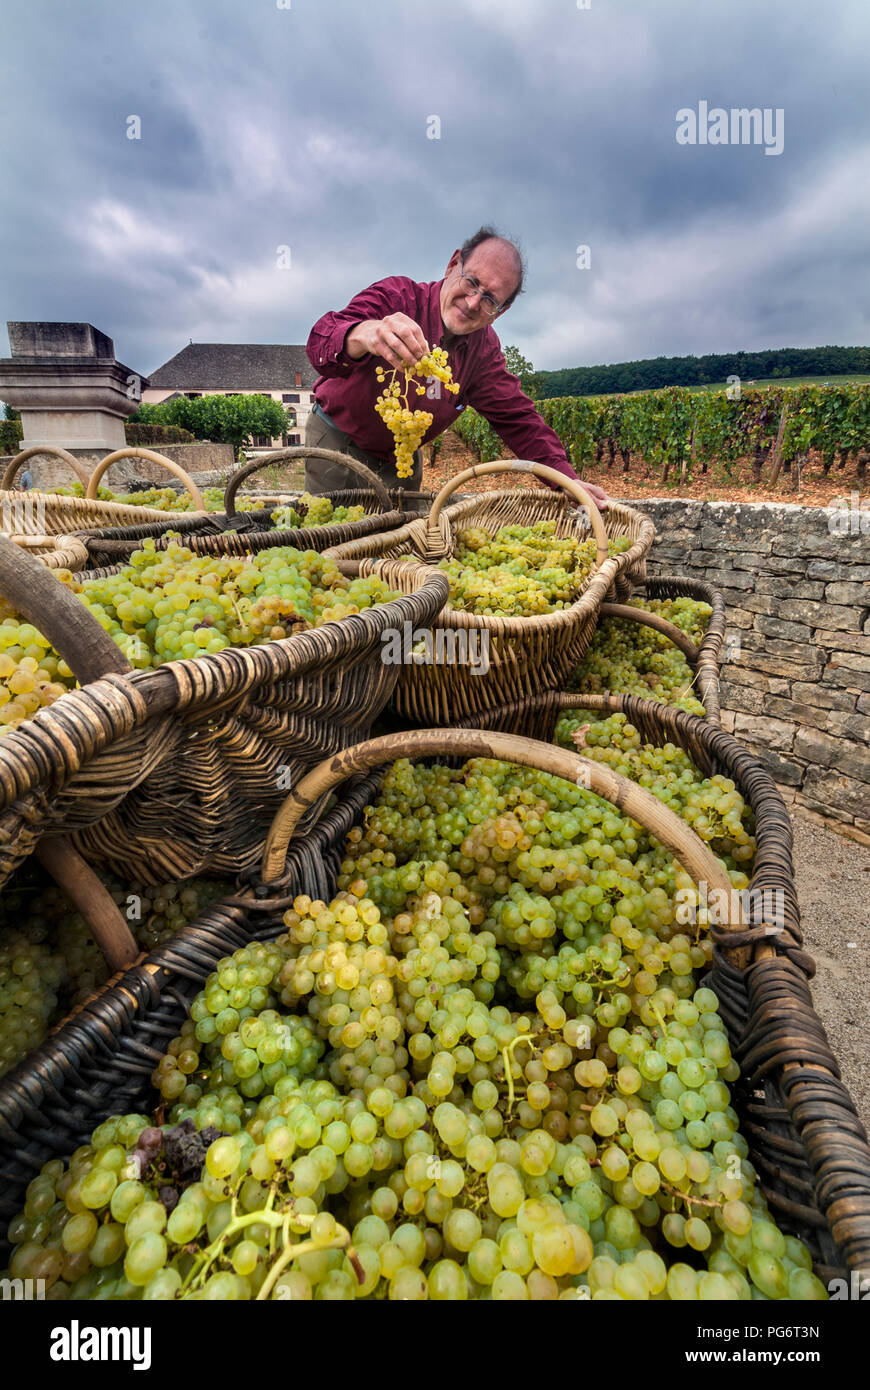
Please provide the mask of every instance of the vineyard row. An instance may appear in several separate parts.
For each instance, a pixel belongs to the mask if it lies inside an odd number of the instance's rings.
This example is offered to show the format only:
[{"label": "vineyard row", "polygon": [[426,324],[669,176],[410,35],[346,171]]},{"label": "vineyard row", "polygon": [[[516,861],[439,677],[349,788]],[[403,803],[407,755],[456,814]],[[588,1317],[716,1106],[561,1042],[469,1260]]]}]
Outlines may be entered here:
[{"label": "vineyard row", "polygon": [[[596,462],[613,466],[619,454],[626,474],[639,459],[666,479],[690,482],[694,473],[717,463],[729,475],[738,459],[751,459],[753,481],[775,485],[782,472],[789,473],[795,490],[811,450],[820,452],[826,476],[834,465],[843,469],[851,459],[856,465],[858,478],[864,477],[870,446],[870,385],[771,387],[703,393],[679,386],[625,395],[553,398],[537,403],[541,414],[559,436],[573,465],[578,469]],[[490,425],[469,406],[454,426],[462,439],[483,462],[504,456],[505,446]]]}]

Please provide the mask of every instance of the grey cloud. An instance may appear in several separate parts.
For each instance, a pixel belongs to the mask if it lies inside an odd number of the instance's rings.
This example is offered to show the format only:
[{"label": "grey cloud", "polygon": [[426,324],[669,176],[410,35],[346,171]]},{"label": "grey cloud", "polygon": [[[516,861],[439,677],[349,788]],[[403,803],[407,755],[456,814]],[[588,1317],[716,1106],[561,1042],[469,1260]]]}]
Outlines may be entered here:
[{"label": "grey cloud", "polygon": [[[430,11],[398,0],[294,0],[288,11],[267,0],[154,0],[124,7],[110,0],[28,0],[15,19],[15,42],[1,54],[0,115],[7,134],[0,241],[0,318],[86,318],[114,337],[121,357],[148,372],[188,340],[304,341],[314,319],[386,273],[438,279],[454,246],[483,221],[494,220],[522,239],[530,261],[529,291],[497,328],[543,368],[664,353],[867,340],[867,318],[854,287],[865,278],[867,208],[859,174],[870,140],[864,54],[870,25],[863,0],[846,0],[832,12],[806,0],[738,0],[718,8],[681,0],[597,0],[582,13],[570,0],[458,0]],[[679,147],[674,139],[676,111],[704,99],[712,105],[785,108],[785,152],[771,159],[758,148]],[[582,241],[593,246],[593,270],[577,271],[574,248]],[[126,140],[125,121],[131,113],[142,117],[143,139]],[[293,270],[277,270],[276,247],[292,246]],[[442,140],[426,140],[426,117],[441,117]]]}]

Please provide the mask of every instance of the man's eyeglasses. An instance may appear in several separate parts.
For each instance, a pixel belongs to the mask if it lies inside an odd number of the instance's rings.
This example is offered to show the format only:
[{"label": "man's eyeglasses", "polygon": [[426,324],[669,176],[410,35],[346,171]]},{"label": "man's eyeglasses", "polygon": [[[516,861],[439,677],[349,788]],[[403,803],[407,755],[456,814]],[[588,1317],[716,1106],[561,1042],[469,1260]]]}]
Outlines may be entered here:
[{"label": "man's eyeglasses", "polygon": [[479,307],[488,317],[494,317],[501,311],[502,305],[489,293],[484,291],[477,281],[471,276],[464,273],[464,266],[460,261],[459,270],[459,282],[461,290],[468,295],[480,295]]}]

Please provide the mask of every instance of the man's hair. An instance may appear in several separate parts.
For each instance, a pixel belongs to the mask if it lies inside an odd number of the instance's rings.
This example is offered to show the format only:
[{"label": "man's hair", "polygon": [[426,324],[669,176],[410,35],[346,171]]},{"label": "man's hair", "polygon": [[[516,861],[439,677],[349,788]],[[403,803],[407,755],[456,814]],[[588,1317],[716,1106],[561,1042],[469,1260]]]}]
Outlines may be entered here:
[{"label": "man's hair", "polygon": [[523,292],[525,276],[527,269],[525,258],[521,249],[516,242],[497,231],[494,227],[488,225],[482,227],[471,237],[464,242],[460,249],[460,256],[464,264],[475,249],[486,241],[493,239],[498,241],[510,248],[514,255],[518,280],[517,287],[513,292],[504,302],[502,309],[509,308],[519,294]]}]

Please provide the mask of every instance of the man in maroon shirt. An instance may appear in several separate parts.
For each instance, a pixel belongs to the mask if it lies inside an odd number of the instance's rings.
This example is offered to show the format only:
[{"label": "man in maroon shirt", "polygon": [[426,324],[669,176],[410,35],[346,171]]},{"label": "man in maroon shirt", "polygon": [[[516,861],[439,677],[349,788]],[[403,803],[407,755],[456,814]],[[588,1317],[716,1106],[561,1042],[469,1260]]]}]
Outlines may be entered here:
[{"label": "man in maroon shirt", "polygon": [[[429,381],[425,398],[410,395],[411,408],[426,409],[434,418],[422,442],[434,440],[457,418],[457,411],[473,405],[519,458],[545,464],[572,478],[577,476],[555,431],[546,424],[507,366],[493,324],[522,291],[524,267],[518,248],[486,226],[451,255],[443,280],[422,284],[401,276],[389,277],[362,290],[341,313],[328,312],[313,327],[306,347],[310,361],[320,373],[314,387],[315,405],[306,427],[304,444],[351,454],[374,469],[388,487],[420,488],[423,456],[418,448],[412,478],[397,478],[392,436],[374,408],[382,388],[375,371],[384,361],[396,369],[419,360],[434,345],[447,350],[453,378],[461,386],[458,396],[446,391],[438,381]],[[312,458],[306,467],[306,487],[317,494],[361,485],[352,471]],[[607,495],[594,484],[584,483],[596,502],[605,506]]]}]

